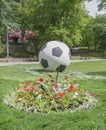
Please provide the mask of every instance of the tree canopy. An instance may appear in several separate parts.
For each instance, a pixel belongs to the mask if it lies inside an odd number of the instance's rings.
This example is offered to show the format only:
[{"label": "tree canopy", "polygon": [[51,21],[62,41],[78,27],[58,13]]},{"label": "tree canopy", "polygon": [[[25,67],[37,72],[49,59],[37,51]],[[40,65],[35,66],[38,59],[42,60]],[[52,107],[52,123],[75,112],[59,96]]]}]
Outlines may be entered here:
[{"label": "tree canopy", "polygon": [[98,2],[100,2],[98,6],[99,8],[99,10],[105,10],[106,8],[106,0],[98,0]]},{"label": "tree canopy", "polygon": [[[8,0],[7,3],[3,2],[2,6],[5,5],[7,10],[5,10],[6,14],[9,18],[7,19],[3,18],[3,20],[8,22],[9,23],[5,25],[11,26],[10,22],[11,24],[15,23],[19,24],[21,29],[30,29],[38,34],[39,40],[39,42],[38,40],[40,46],[49,40],[58,40],[66,42],[69,46],[78,45],[80,44],[82,37],[81,33],[83,25],[84,25],[84,14],[85,16],[83,5],[84,0],[63,0],[65,1],[59,0],[49,0],[51,1],[45,0],[20,0],[10,1]],[[3,23],[4,24],[6,22],[3,22]]]},{"label": "tree canopy", "polygon": [[95,39],[96,44],[101,48],[101,49],[106,50],[106,39],[105,41],[106,37],[106,15],[100,15],[96,17],[95,20],[94,24],[92,26],[93,32]]},{"label": "tree canopy", "polygon": [[[87,45],[88,46],[94,43],[94,28],[98,27],[100,30],[100,26],[96,26],[96,22],[94,26],[90,26],[95,23],[93,22],[95,18],[88,16],[87,12],[84,6],[84,0],[34,0],[1,0],[0,7],[0,35],[1,37],[4,32],[6,33],[6,28],[9,26],[12,30],[14,29],[27,30],[31,30],[36,34],[37,38],[35,43],[38,49],[44,44],[49,41],[52,40],[58,40],[66,43],[70,47],[74,46],[78,46],[81,44]],[[102,7],[105,7],[106,1],[106,0],[101,0]],[[104,24],[103,27],[101,28],[104,28]],[[103,18],[102,21],[103,23]]]}]

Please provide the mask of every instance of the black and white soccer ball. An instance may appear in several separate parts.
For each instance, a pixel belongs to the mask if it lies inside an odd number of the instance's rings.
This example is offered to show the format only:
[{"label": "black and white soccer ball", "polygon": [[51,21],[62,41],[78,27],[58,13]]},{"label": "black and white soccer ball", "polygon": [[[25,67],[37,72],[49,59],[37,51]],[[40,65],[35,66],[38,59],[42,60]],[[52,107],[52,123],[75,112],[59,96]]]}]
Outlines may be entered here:
[{"label": "black and white soccer ball", "polygon": [[64,71],[67,66],[70,65],[71,61],[71,53],[69,47],[65,44],[61,42],[57,41],[51,41],[49,42],[44,45],[43,46],[40,51],[39,54],[39,60],[40,64],[44,67],[43,68],[50,70],[53,70],[61,72]]}]

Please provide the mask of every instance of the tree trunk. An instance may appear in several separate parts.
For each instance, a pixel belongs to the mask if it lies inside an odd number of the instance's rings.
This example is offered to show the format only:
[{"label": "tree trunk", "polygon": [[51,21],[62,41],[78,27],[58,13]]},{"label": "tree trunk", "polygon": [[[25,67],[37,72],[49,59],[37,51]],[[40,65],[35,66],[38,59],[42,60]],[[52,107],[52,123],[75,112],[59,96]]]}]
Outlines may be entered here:
[{"label": "tree trunk", "polygon": [[22,40],[22,44],[24,41],[25,31],[26,30],[22,29],[21,34]]},{"label": "tree trunk", "polygon": [[98,50],[97,49],[97,44],[95,42],[94,47],[94,51]]}]

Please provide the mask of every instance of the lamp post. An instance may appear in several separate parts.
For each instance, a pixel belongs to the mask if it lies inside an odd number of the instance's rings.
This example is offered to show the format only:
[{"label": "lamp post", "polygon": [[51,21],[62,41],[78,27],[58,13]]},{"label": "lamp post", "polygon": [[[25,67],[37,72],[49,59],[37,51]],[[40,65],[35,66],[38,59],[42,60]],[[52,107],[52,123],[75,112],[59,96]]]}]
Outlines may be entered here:
[{"label": "lamp post", "polygon": [[7,62],[9,59],[9,28],[11,28],[7,26]]}]

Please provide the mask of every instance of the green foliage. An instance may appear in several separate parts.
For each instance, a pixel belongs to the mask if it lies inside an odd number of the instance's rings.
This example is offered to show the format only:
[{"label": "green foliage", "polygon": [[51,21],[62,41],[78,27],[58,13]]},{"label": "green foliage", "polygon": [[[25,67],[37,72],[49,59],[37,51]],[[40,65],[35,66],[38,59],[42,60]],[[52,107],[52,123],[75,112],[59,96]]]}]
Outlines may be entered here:
[{"label": "green foliage", "polygon": [[59,0],[59,1],[50,0],[52,1],[45,0],[41,0],[35,1],[35,0],[31,2],[31,0],[27,0],[26,2],[21,2],[21,5],[19,9],[19,14],[23,15],[20,18],[20,24],[21,24],[23,28],[30,28],[36,32],[37,30],[38,36],[38,43],[40,43],[41,44],[37,44],[39,49],[45,42],[46,42],[49,40],[59,40],[64,42],[70,46],[77,45],[79,45],[82,39],[81,30],[82,32],[82,27],[84,23],[82,22],[84,18],[84,10],[82,6],[83,2],[83,0],[78,0],[66,1],[68,0],[63,1]]},{"label": "green foliage", "polygon": [[[105,24],[106,18],[105,20],[105,15],[100,17],[99,16],[95,19],[95,23],[94,24],[94,19],[90,17],[88,17],[87,12],[84,7],[84,0],[32,0],[1,0],[0,9],[1,9],[0,14],[0,42],[4,33],[6,34],[7,28],[8,25],[11,29],[16,28],[18,28],[26,30],[32,30],[36,35],[37,37],[35,42],[38,51],[40,49],[42,45],[51,40],[58,40],[64,42],[70,47],[82,45],[87,45],[89,50],[90,45],[95,45],[95,48],[99,45],[100,48],[104,49],[106,46],[105,42],[106,36],[105,38],[106,29]],[[106,1],[104,0],[100,0],[100,6],[101,9],[105,7]]]},{"label": "green foliage", "polygon": [[100,15],[96,17],[95,20],[94,24],[92,25],[92,29],[95,39],[96,44],[100,46],[99,47],[103,50],[106,50],[106,40],[105,42],[106,36],[106,15]]},{"label": "green foliage", "polygon": [[101,10],[105,10],[106,8],[106,0],[98,0],[99,4],[98,6],[99,8],[99,12]]},{"label": "green foliage", "polygon": [[0,14],[3,16],[2,19],[1,32],[3,32],[3,29],[6,33],[6,27],[4,26],[9,26],[12,28],[16,28],[20,27],[20,28],[25,30],[27,29],[31,30],[35,33],[38,38],[35,43],[38,49],[49,40],[58,40],[64,42],[70,46],[71,47],[80,45],[81,42],[83,38],[82,33],[83,29],[86,25],[86,21],[85,16],[86,12],[83,5],[84,4],[84,0],[70,0],[72,1],[66,0],[63,1],[59,0],[34,0],[17,0],[13,1],[7,0],[9,1],[4,1],[2,0],[2,4],[1,9],[5,8],[4,13],[2,10]]},{"label": "green foliage", "polygon": [[81,45],[86,45],[88,48],[89,51],[90,46],[94,46],[94,48],[95,52],[98,48],[97,48],[98,46],[100,50],[101,48],[103,52],[104,51],[106,50],[106,41],[105,43],[106,35],[106,15],[97,15],[96,18],[86,17],[86,24],[84,29],[83,27],[82,36],[83,34],[83,39]]},{"label": "green foliage", "polygon": [[92,25],[94,24],[94,19],[93,18],[89,16],[90,17],[86,16],[85,23],[86,21],[86,24],[84,28],[83,29],[82,34],[83,38],[82,41],[81,46],[87,46],[89,51],[89,49],[91,48],[89,47],[94,45],[94,37],[92,29]]},{"label": "green foliage", "polygon": [[17,25],[17,20],[16,22],[14,18],[15,16],[15,12],[14,12],[17,7],[18,7],[18,3],[15,1],[7,0],[9,1],[3,0],[1,0],[0,9],[1,7],[0,16],[0,25],[1,29],[0,30],[0,34],[2,34],[2,33],[8,26],[12,28],[16,27]]},{"label": "green foliage", "polygon": [[[5,34],[13,28],[19,27],[19,25],[16,19],[16,12],[17,14],[16,9],[18,7],[18,3],[16,1],[12,0],[1,0],[0,3],[0,42],[2,42],[3,36]],[[8,26],[10,29],[8,30]]]}]

